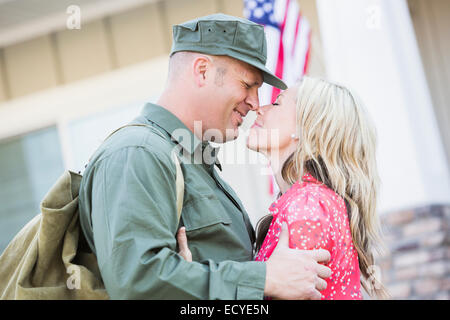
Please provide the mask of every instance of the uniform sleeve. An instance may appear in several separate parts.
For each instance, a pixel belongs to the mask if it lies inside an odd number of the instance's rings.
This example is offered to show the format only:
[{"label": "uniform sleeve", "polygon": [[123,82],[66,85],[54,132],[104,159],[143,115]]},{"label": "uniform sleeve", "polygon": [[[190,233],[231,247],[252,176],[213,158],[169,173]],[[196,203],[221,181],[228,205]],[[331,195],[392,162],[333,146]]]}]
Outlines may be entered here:
[{"label": "uniform sleeve", "polygon": [[176,209],[175,165],[168,155],[141,147],[127,147],[115,152],[96,164],[92,193],[92,224],[95,248],[102,277],[107,291],[112,299],[262,299],[265,281],[265,264],[251,261],[247,262],[224,261],[219,263],[210,260],[206,265],[196,262],[186,262],[176,251],[176,235],[178,224]]},{"label": "uniform sleeve", "polygon": [[333,233],[329,217],[329,211],[320,199],[316,198],[311,195],[305,194],[298,197],[290,203],[287,209],[286,215],[289,231],[289,243],[291,248],[297,248],[303,250],[319,249],[320,248],[325,249],[331,252],[333,245]]}]

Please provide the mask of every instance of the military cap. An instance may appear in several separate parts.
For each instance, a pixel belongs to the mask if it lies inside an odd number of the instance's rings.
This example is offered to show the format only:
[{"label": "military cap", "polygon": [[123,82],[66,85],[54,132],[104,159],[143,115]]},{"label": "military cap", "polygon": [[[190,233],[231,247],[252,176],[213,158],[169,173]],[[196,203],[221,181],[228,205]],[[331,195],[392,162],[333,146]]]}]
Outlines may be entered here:
[{"label": "military cap", "polygon": [[213,55],[225,55],[237,59],[255,67],[261,71],[263,75],[263,81],[271,85],[284,90],[287,88],[286,84],[272,73],[265,65],[267,60],[267,44],[263,26],[255,23],[246,19],[236,17],[219,13],[198,18],[173,26],[173,41],[170,56],[179,51],[187,51],[198,52]]}]

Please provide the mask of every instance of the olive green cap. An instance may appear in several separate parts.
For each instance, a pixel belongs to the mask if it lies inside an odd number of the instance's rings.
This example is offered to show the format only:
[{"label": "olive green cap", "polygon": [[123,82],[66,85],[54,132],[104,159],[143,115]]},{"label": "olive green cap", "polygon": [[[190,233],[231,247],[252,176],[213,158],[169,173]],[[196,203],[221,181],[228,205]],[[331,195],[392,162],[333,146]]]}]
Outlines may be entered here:
[{"label": "olive green cap", "polygon": [[262,71],[264,82],[283,90],[287,88],[286,84],[280,79],[270,72],[265,66],[267,58],[267,44],[263,26],[245,19],[219,13],[199,18],[173,26],[173,42],[170,56],[179,51],[190,51],[203,53],[213,55],[225,55],[237,59],[255,67]]}]

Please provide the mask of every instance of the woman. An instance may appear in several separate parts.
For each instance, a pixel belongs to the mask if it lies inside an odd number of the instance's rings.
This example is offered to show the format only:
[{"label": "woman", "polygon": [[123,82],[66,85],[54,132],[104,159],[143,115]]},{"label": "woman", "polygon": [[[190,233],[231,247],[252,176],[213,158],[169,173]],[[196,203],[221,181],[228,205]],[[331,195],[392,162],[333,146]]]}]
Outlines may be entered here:
[{"label": "woman", "polygon": [[246,147],[264,154],[269,159],[280,191],[279,197],[269,208],[270,213],[257,223],[256,261],[267,261],[277,244],[283,222],[289,226],[289,247],[304,250],[323,248],[331,252],[331,259],[328,265],[332,271],[332,276],[327,279],[327,288],[322,291],[322,299],[362,299],[361,283],[367,291],[381,297],[387,296],[382,285],[371,272],[374,264],[373,247],[379,243],[378,220],[376,213],[376,203],[378,184],[375,151],[375,131],[368,115],[358,99],[345,87],[320,79],[304,77],[299,85],[292,87],[280,94],[274,103],[260,108],[255,123],[251,128]]}]

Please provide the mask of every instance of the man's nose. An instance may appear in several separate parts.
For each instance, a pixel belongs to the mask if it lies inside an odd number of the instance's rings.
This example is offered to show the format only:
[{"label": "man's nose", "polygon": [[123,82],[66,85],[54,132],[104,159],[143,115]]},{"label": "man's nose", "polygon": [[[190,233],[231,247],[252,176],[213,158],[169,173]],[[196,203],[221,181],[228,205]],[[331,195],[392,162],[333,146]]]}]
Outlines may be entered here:
[{"label": "man's nose", "polygon": [[258,90],[256,87],[255,89],[251,91],[247,97],[245,102],[246,102],[250,109],[251,110],[257,112],[259,111],[260,107],[259,103]]}]

